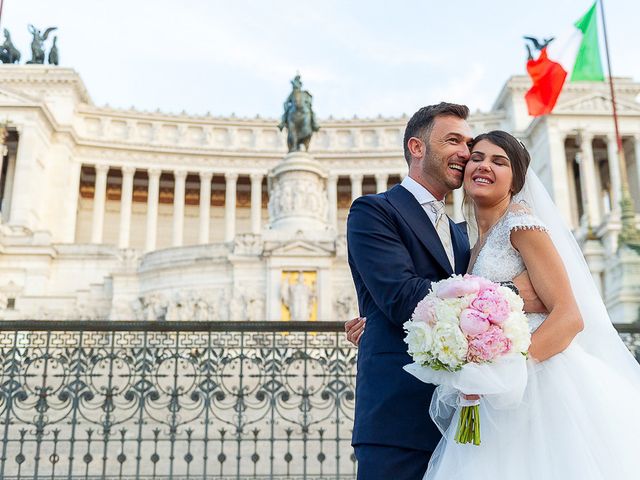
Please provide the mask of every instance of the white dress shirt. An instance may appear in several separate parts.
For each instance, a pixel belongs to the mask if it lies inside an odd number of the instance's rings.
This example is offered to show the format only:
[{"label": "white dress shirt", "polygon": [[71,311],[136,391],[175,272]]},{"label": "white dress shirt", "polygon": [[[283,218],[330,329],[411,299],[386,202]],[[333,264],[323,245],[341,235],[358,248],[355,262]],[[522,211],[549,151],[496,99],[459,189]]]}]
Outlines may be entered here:
[{"label": "white dress shirt", "polygon": [[[408,190],[416,199],[427,215],[437,232],[436,223],[437,215],[430,206],[429,203],[438,200],[427,189],[412,178],[407,176],[401,181],[401,186]],[[454,259],[452,244],[448,241],[449,252],[447,252],[449,258]],[[445,249],[448,249],[444,242],[442,242]],[[455,265],[452,264],[452,269],[455,270]],[[455,264],[455,260],[451,262]]]}]

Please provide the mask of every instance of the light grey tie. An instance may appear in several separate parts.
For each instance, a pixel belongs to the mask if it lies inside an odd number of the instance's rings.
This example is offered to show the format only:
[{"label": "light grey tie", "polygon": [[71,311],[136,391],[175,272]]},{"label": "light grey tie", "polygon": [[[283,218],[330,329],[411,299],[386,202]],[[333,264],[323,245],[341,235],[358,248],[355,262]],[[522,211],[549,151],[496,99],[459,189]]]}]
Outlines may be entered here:
[{"label": "light grey tie", "polygon": [[449,220],[445,212],[445,201],[430,201],[428,204],[432,211],[436,214],[435,227],[453,271],[455,268],[455,262],[452,245],[449,223]]}]

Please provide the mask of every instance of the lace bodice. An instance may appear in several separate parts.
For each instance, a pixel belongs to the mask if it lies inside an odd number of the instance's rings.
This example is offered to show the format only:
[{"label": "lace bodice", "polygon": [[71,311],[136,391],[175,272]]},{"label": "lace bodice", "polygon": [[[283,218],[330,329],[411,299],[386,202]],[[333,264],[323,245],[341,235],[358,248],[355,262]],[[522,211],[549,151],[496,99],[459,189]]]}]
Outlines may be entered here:
[{"label": "lace bodice", "polygon": [[[495,282],[504,282],[512,280],[525,269],[523,259],[511,243],[510,236],[512,231],[520,229],[532,229],[547,230],[544,224],[525,206],[521,204],[512,204],[504,215],[489,231],[473,265],[471,273],[488,279]],[[527,314],[531,330],[535,330],[547,316],[543,314]]]}]

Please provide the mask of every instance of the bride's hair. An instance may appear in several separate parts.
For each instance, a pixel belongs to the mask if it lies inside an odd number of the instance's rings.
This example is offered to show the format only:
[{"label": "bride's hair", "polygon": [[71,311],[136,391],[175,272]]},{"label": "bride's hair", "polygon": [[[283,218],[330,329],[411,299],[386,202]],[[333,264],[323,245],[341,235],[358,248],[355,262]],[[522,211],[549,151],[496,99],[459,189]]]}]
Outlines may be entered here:
[{"label": "bride's hair", "polygon": [[[522,189],[525,183],[527,171],[531,160],[529,153],[523,143],[507,132],[499,130],[496,130],[481,134],[474,138],[470,145],[470,151],[473,151],[473,147],[481,141],[485,140],[503,149],[510,161],[513,176],[512,183],[512,195],[519,193]],[[463,215],[467,223],[470,240],[474,240],[477,235],[477,227],[475,221],[475,216],[472,203],[465,191],[463,199]]]}]

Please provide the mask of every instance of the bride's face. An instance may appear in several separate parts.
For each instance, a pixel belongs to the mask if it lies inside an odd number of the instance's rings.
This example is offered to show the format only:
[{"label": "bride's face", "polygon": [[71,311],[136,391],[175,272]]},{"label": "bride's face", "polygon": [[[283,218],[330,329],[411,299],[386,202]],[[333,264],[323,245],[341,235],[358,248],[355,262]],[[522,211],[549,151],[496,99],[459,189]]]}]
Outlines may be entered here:
[{"label": "bride's face", "polygon": [[494,205],[506,199],[511,197],[511,193],[513,176],[510,159],[503,149],[486,140],[482,140],[473,147],[469,160],[465,168],[463,185],[466,192],[477,205]]}]

